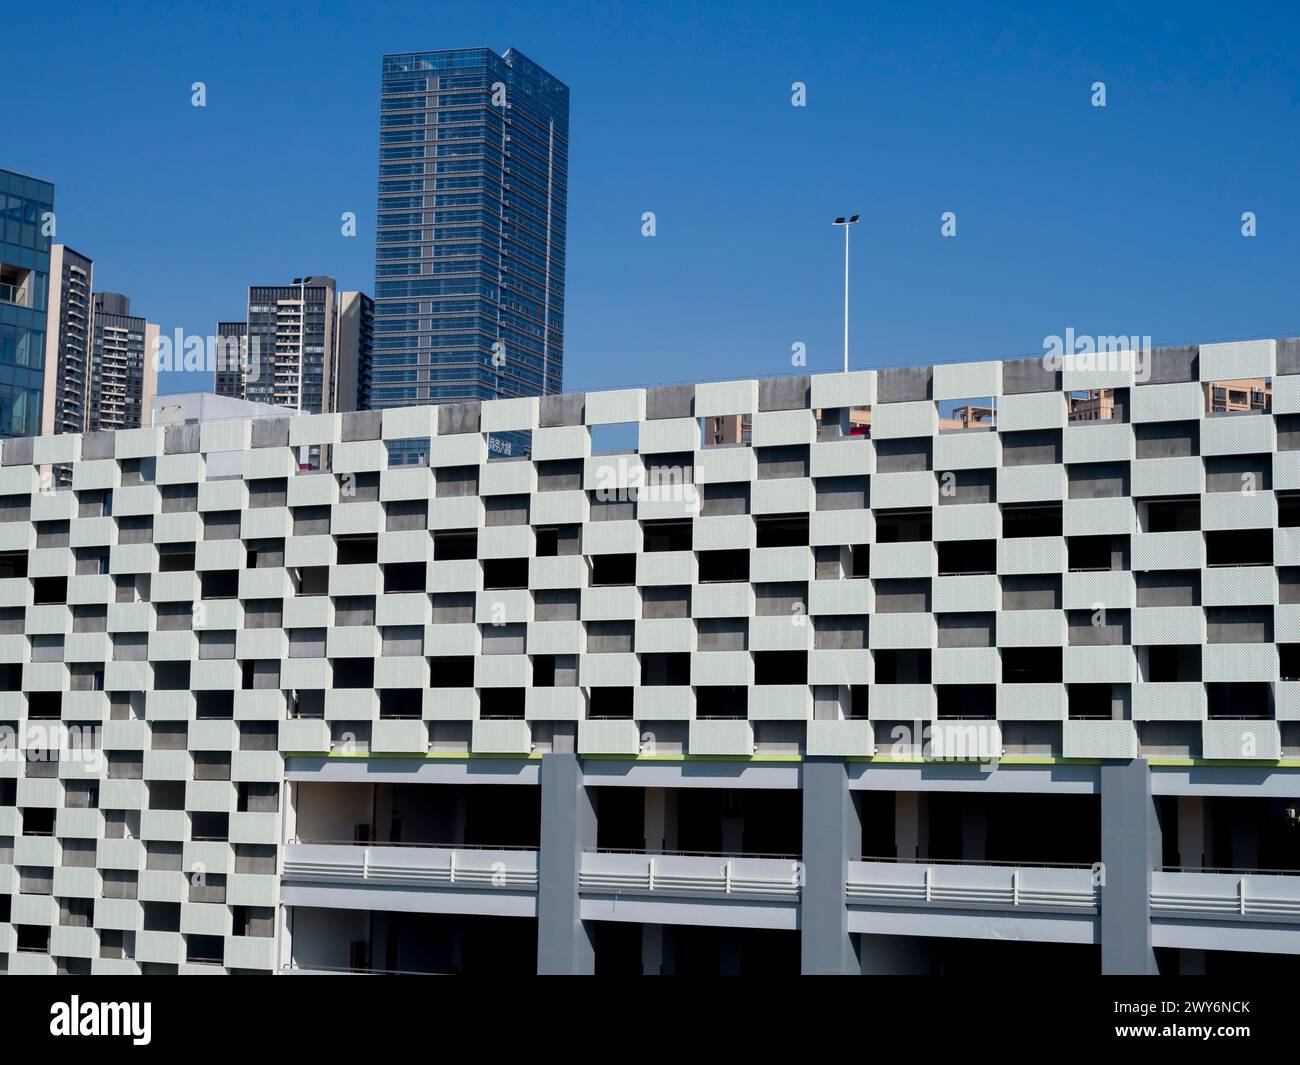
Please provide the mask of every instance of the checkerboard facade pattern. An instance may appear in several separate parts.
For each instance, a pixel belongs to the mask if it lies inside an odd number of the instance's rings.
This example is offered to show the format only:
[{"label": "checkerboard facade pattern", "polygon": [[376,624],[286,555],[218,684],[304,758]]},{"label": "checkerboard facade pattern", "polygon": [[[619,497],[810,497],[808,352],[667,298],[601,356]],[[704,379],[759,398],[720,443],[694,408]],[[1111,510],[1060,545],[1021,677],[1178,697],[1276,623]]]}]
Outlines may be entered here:
[{"label": "checkerboard facade pattern", "polygon": [[[1291,664],[1300,634],[1300,341],[1267,340],[1153,351],[1145,359],[989,362],[361,412],[228,421],[7,441],[0,448],[0,718],[10,741],[0,771],[0,955],[8,972],[268,971],[274,968],[285,759],[320,755],[518,756],[566,750],[585,756],[1123,758],[1157,755],[1272,762],[1300,744],[1300,683]],[[1258,411],[1207,413],[1207,387],[1250,379],[1270,400]],[[1076,398],[1106,390],[1111,418],[1076,420]],[[996,417],[954,428],[954,407],[986,403]],[[529,442],[529,458],[497,458],[500,437]],[[71,489],[52,491],[50,468],[71,463]],[[601,439],[620,425],[627,451],[601,453]],[[388,456],[416,452],[424,462],[390,467]],[[715,445],[717,424],[736,431]]]}]

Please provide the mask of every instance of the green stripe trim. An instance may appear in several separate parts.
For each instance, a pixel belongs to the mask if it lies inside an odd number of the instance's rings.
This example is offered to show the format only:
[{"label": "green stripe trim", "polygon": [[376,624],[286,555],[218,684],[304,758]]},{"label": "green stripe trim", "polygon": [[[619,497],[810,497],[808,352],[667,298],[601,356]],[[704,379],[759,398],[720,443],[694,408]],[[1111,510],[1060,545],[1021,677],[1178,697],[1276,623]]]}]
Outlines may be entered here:
[{"label": "green stripe trim", "polygon": [[543,756],[539,753],[516,753],[476,752],[465,753],[455,752],[367,752],[349,753],[334,751],[289,751],[281,753],[283,758],[303,758],[336,760],[403,759],[449,761],[484,760],[539,761]]},{"label": "green stripe trim", "polygon": [[[875,755],[871,756],[844,756],[845,762],[864,765],[969,766],[1100,766],[1104,759],[1036,756],[1009,756],[997,758],[943,759],[927,759],[916,756]],[[281,751],[282,758],[323,759],[341,761],[364,761],[374,759],[403,759],[427,761],[469,761],[473,760],[538,761],[544,756],[540,753],[456,752],[381,752],[347,753],[336,751]],[[654,764],[693,763],[737,763],[761,765],[802,764],[808,756],[795,754],[714,755],[668,754],[581,754],[577,755],[582,761],[599,762],[606,761]],[[1300,759],[1264,760],[1227,760],[1176,758],[1147,758],[1153,768],[1193,768],[1197,767],[1300,770]]]}]

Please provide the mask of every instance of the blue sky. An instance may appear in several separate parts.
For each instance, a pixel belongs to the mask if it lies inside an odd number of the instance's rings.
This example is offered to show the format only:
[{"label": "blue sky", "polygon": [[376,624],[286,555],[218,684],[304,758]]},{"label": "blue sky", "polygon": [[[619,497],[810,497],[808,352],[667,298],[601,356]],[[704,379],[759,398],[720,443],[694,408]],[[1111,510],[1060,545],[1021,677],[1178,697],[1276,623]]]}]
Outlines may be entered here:
[{"label": "blue sky", "polygon": [[[465,46],[517,47],[567,82],[572,93],[565,388],[574,389],[789,372],[791,344],[804,343],[809,370],[837,369],[841,356],[842,243],[833,216],[860,212],[853,236],[851,355],[855,368],[1041,352],[1044,336],[1066,332],[1151,336],[1157,344],[1300,334],[1300,16],[1279,5],[1079,4],[1074,11],[999,4],[664,3],[651,4],[210,4],[120,3],[111,12],[58,3],[12,5],[5,15],[6,106],[0,109],[0,165],[55,181],[59,238],[96,260],[96,288],[129,293],[137,310],[170,329],[208,335],[219,318],[241,318],[247,286],[318,272],[371,291],[381,54]],[[340,235],[341,212],[357,212],[358,236]],[[207,107],[190,106],[191,82],[207,83]],[[957,213],[957,237],[940,237],[942,212]],[[1258,236],[1241,236],[1242,212],[1256,212]],[[790,106],[793,82],[807,84],[807,107]],[[657,236],[640,236],[644,211],[656,213]],[[1091,106],[1093,82],[1106,83],[1107,107]]]}]

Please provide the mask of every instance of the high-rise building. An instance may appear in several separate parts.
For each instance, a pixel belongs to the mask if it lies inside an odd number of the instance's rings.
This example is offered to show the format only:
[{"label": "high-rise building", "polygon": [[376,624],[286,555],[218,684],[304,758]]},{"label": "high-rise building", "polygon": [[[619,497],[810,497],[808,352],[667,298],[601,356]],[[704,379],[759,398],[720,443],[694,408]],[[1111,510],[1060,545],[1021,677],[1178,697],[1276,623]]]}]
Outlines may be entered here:
[{"label": "high-rise building", "polygon": [[248,362],[242,399],[294,408],[306,413],[328,412],[332,402],[336,304],[336,284],[333,278],[321,276],[297,277],[289,285],[251,286],[248,291],[247,322]]},{"label": "high-rise building", "polygon": [[362,292],[346,291],[340,293],[337,320],[335,391],[334,410],[344,411],[369,409],[374,321],[374,301]]},{"label": "high-rise building", "polygon": [[50,266],[51,234],[54,229],[54,186],[50,183],[7,170],[0,170],[0,373],[0,436],[31,436],[40,433],[43,401],[45,343]]},{"label": "high-rise building", "polygon": [[567,194],[569,89],[514,48],[501,55],[482,48],[392,55],[383,58],[375,290],[376,338],[369,404],[377,409],[422,403],[545,395],[561,391]]},{"label": "high-rise building", "polygon": [[[28,631],[4,634],[0,725],[21,738],[0,774],[0,973],[435,972],[755,973],[1294,973],[1300,950],[1300,458],[1300,338],[1155,349],[1144,362],[1066,365],[1030,358],[366,411],[313,420],[203,397],[167,397],[147,431],[0,441],[0,589],[27,609]],[[51,460],[87,464],[72,510],[39,498],[37,470]],[[528,460],[496,462],[487,437],[503,429],[544,441]],[[594,430],[634,424],[635,452],[593,452]],[[388,444],[428,439],[428,462],[393,474]],[[1245,386],[1259,402],[1216,409],[1206,398]],[[1097,417],[1071,418],[1071,398],[1092,391]],[[302,462],[307,448],[342,461]]]},{"label": "high-rise building", "polygon": [[78,433],[86,431],[93,350],[93,261],[63,244],[54,244],[51,249],[50,290],[45,350],[43,406],[41,424],[41,434]]},{"label": "high-rise building", "polygon": [[[41,434],[80,433],[135,428],[147,423],[150,402],[157,391],[156,346],[160,327],[131,312],[131,301],[126,295],[93,291],[93,260],[64,245],[55,243],[51,250],[50,298],[45,349]],[[71,474],[67,463],[55,466],[61,483]]]},{"label": "high-rise building", "polygon": [[85,432],[93,432],[137,428],[146,424],[151,401],[157,392],[157,370],[156,357],[159,326],[131,313],[131,299],[123,294],[95,292],[93,296],[93,344]]},{"label": "high-rise building", "polygon": [[245,380],[248,363],[247,322],[218,322],[216,334],[218,339],[214,389],[217,394],[238,399],[244,398]]},{"label": "high-rise building", "polygon": [[217,358],[214,387],[216,394],[313,413],[364,409],[368,395],[373,327],[373,301],[364,292],[337,292],[335,279],[321,275],[295,279],[290,285],[249,286],[246,322],[217,322]]}]

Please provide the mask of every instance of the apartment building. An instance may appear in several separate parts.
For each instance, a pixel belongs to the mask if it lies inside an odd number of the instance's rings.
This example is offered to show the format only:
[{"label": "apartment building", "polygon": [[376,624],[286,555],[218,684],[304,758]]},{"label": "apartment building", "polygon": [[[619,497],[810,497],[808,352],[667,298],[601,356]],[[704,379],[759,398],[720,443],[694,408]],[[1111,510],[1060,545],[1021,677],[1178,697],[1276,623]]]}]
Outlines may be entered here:
[{"label": "apartment building", "polygon": [[333,278],[322,276],[295,278],[290,285],[249,286],[246,321],[217,323],[219,356],[215,370],[215,391],[222,396],[311,413],[362,410],[369,400],[374,303],[364,292],[338,292]]},{"label": "apartment building", "polygon": [[157,360],[159,326],[140,316],[131,314],[131,299],[123,294],[95,292],[93,299],[93,347],[87,387],[88,400],[85,412],[85,432],[107,432],[138,427],[145,424],[152,400],[157,392]]},{"label": "apartment building", "polygon": [[[1300,930],[1300,339],[1156,349],[1142,366],[1015,360],[288,417],[234,419],[0,443],[0,715],[21,755],[0,760],[0,963],[8,972],[927,973],[1216,973],[1294,969]],[[1206,401],[1220,382],[1266,382],[1266,404],[1218,413]],[[1070,419],[1070,396],[1103,390],[1108,418]],[[40,493],[43,466],[73,463],[71,490]],[[495,436],[530,433],[529,457],[502,457]],[[389,468],[389,453],[425,439],[425,462]],[[743,442],[714,441],[715,424],[748,425]]]},{"label": "apartment building", "polygon": [[369,409],[371,404],[372,356],[374,337],[374,301],[363,292],[345,291],[339,294],[337,323],[335,393],[332,409],[339,412]]},{"label": "apartment building", "polygon": [[290,285],[249,287],[247,329],[250,363],[245,377],[243,398],[250,401],[291,407],[310,413],[327,412],[333,393],[336,287],[333,278],[323,277],[294,278]]},{"label": "apartment building", "polygon": [[[155,358],[158,326],[130,313],[130,299],[124,295],[93,292],[94,262],[62,243],[51,246],[48,323],[45,340],[40,431],[43,435],[108,431],[148,424],[149,405],[156,393],[157,371]],[[50,483],[61,488],[71,487],[71,463],[52,464],[46,472]]]},{"label": "apartment building", "polygon": [[248,329],[246,321],[217,322],[216,330],[218,354],[214,368],[214,392],[221,396],[242,400],[245,394],[245,378],[249,367],[248,354]]},{"label": "apartment building", "polygon": [[62,432],[84,432],[87,427],[87,409],[93,345],[93,261],[65,245],[53,244],[50,257],[51,295],[47,317],[44,359],[44,385],[41,430],[43,434]]}]

